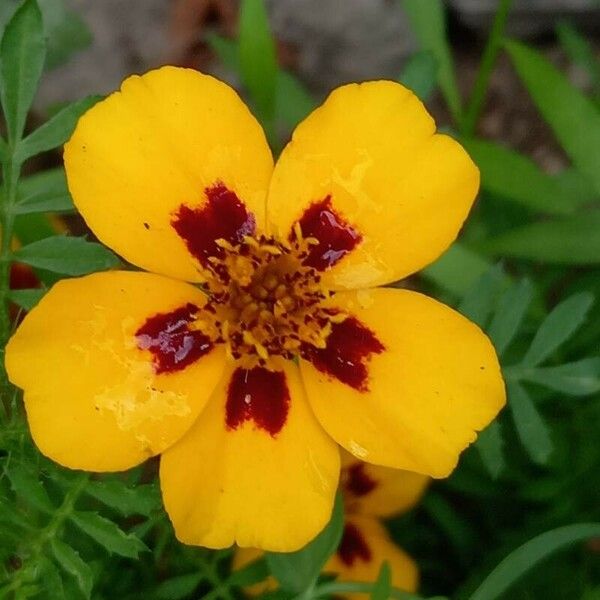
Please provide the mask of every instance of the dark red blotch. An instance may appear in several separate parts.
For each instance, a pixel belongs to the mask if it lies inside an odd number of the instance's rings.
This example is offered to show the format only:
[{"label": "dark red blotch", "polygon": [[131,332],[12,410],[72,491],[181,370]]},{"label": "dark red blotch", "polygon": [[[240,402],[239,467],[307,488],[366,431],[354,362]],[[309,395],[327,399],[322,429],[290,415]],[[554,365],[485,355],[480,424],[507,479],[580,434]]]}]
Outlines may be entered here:
[{"label": "dark red blotch", "polygon": [[374,333],[354,317],[348,317],[343,322],[334,324],[331,332],[327,339],[325,348],[320,349],[308,344],[302,345],[302,356],[311,362],[318,370],[331,376],[359,391],[364,392],[368,390],[368,373],[367,362],[372,354],[378,354],[384,351],[384,346],[376,337]]},{"label": "dark red blotch", "polygon": [[234,372],[227,392],[226,411],[226,423],[228,428],[236,429],[247,421],[253,421],[256,426],[274,436],[280,432],[286,422],[289,409],[290,397],[284,372],[278,371],[273,372],[261,367],[256,367],[249,369],[237,368]]},{"label": "dark red blotch", "polygon": [[171,223],[178,234],[185,242],[190,253],[206,267],[210,265],[208,259],[212,256],[219,257],[223,256],[223,250],[216,244],[216,240],[223,239],[234,245],[242,241],[245,235],[252,235],[255,231],[255,219],[235,193],[220,182],[204,190],[207,201],[202,207],[192,208],[182,204],[173,217]]},{"label": "dark red blotch", "polygon": [[[327,196],[324,200],[312,204],[304,213],[299,221],[303,237],[315,237],[320,242],[311,247],[308,256],[303,262],[307,266],[323,271],[336,263],[354,248],[362,240],[362,236],[341,217],[333,208],[331,202],[331,196]],[[291,240],[295,238],[294,232],[291,233]]]},{"label": "dark red blotch", "polygon": [[199,308],[192,303],[187,304],[168,313],[160,313],[151,317],[137,330],[136,335],[138,348],[150,351],[153,355],[154,368],[156,373],[166,373],[180,371],[206,354],[212,349],[212,344],[209,338],[198,330],[189,330],[189,324],[194,321]]},{"label": "dark red blotch", "polygon": [[377,481],[370,477],[365,471],[365,465],[362,463],[356,463],[347,469],[347,478],[345,486],[346,490],[351,494],[357,497],[361,497],[366,495],[373,491],[377,486]]},{"label": "dark red blotch", "polygon": [[353,523],[346,523],[344,529],[342,539],[338,548],[337,553],[342,562],[348,566],[351,567],[358,558],[364,562],[369,562],[372,556],[371,551],[359,529]]}]

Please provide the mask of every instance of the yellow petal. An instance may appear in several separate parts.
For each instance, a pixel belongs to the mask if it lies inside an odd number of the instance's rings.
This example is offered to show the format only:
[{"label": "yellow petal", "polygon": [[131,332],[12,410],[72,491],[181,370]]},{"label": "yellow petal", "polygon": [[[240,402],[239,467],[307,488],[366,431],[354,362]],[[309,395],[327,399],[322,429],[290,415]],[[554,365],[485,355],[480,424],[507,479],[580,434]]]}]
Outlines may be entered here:
[{"label": "yellow petal", "polygon": [[32,436],[43,453],[64,466],[95,471],[111,471],[127,469],[162,451],[179,438],[192,424],[220,378],[224,367],[224,351],[216,348],[184,369],[157,375],[151,352],[138,348],[136,332],[151,317],[191,303],[199,307],[205,303],[205,296],[191,285],[151,274],[131,272],[106,272],[58,282],[27,316],[6,347],[6,365],[11,381],[24,390],[24,400]]},{"label": "yellow petal", "polygon": [[[362,460],[384,466],[409,470],[437,477],[446,477],[456,466],[460,452],[476,439],[476,433],[489,424],[505,403],[505,390],[496,354],[490,341],[478,327],[448,307],[419,293],[397,289],[378,289],[358,292],[340,292],[330,302],[363,324],[383,347],[381,352],[361,356],[352,350],[352,339],[345,339],[346,346],[340,346],[330,358],[328,348],[319,369],[306,360],[301,361],[301,370],[308,397],[317,417],[327,432],[343,447]],[[339,370],[340,365],[346,368],[340,371],[354,386],[342,383],[328,372],[326,366]],[[368,378],[357,383],[350,378],[363,369]],[[328,339],[328,347],[335,332]],[[337,362],[326,361],[333,357]]]},{"label": "yellow petal", "polygon": [[[390,81],[377,81],[343,86],[334,91],[324,104],[299,125],[276,165],[268,195],[268,219],[271,229],[285,238],[310,206],[330,197],[330,207],[321,213],[322,230],[328,223],[332,244],[322,246],[339,259],[325,274],[325,281],[335,289],[370,287],[395,281],[417,271],[437,258],[454,240],[471,207],[479,187],[479,172],[462,147],[447,135],[435,135],[435,124],[418,98],[401,85]],[[352,229],[362,240],[345,256],[342,248],[351,241],[344,232],[344,227]],[[330,225],[337,220],[343,225]]]},{"label": "yellow petal", "polygon": [[342,466],[341,483],[344,493],[345,509],[347,513],[387,517],[399,514],[407,511],[414,507],[423,495],[429,481],[428,477],[418,473],[374,465],[358,460],[348,453],[342,452]]},{"label": "yellow petal", "polygon": [[[77,207],[98,238],[130,262],[147,270],[191,281],[200,281],[197,256],[191,254],[188,245],[176,231],[173,224],[184,206],[189,219],[188,229],[196,229],[194,215],[207,205],[211,197],[207,190],[226,189],[234,193],[253,215],[258,227],[263,224],[265,196],[272,170],[272,156],[260,126],[233,90],[218,80],[190,69],[164,67],[141,76],[133,76],[125,80],[120,90],[94,106],[81,118],[71,139],[65,146],[65,163],[69,187]],[[213,233],[214,227],[207,227],[197,233],[196,244]]]},{"label": "yellow petal", "polygon": [[[416,591],[418,583],[418,569],[413,560],[391,540],[384,526],[376,518],[354,515],[347,518],[343,537],[339,549],[330,559],[324,568],[323,572],[337,575],[337,581],[361,582],[368,583],[375,582],[383,563],[387,561],[391,570],[391,581],[393,586],[409,592]],[[369,598],[368,594],[347,594],[343,597],[359,600]]]},{"label": "yellow petal", "polygon": [[164,502],[179,541],[218,549],[234,544],[274,551],[294,551],[305,545],[323,528],[330,518],[339,474],[339,450],[321,428],[306,402],[296,366],[292,363],[280,361],[278,371],[270,372],[257,367],[249,372],[237,367],[228,373],[194,426],[184,438],[162,455],[160,476]]}]

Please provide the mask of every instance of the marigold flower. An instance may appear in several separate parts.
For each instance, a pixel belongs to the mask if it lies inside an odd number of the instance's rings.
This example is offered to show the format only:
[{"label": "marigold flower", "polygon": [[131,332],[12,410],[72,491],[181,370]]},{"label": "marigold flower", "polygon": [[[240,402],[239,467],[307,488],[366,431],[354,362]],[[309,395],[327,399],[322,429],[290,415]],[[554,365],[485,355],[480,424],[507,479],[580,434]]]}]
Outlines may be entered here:
[{"label": "marigold flower", "polygon": [[413,291],[376,287],[413,273],[436,258],[454,240],[478,192],[479,172],[461,146],[448,136],[435,134],[435,124],[418,99],[400,84],[384,81],[342,86],[299,126],[275,166],[261,127],[229,86],[192,70],[166,67],[126,80],[121,89],[93,107],[80,120],[64,154],[69,189],[80,212],[96,236],[129,262],[150,272],[106,272],[58,282],[26,318],[7,347],[6,365],[12,381],[22,389],[32,436],[42,452],[66,467],[98,471],[124,470],[162,452],[160,478],[165,506],[180,541],[217,548],[233,544],[280,551],[296,550],[316,535],[329,520],[340,470],[338,444],[366,462],[443,477],[452,471],[461,452],[494,417],[506,401],[495,349],[480,329],[446,306]]},{"label": "marigold flower", "polygon": [[[418,567],[408,554],[395,544],[380,520],[407,512],[419,501],[429,481],[428,477],[416,473],[367,464],[343,452],[343,467],[341,472],[340,489],[344,496],[345,514],[345,524],[342,539],[336,553],[331,557],[323,569],[323,573],[334,575],[338,581],[371,583],[377,580],[381,566],[385,561],[390,565],[392,586],[414,593],[418,586]],[[238,548],[234,554],[233,569],[237,570],[261,557],[264,552],[254,548]],[[267,580],[246,589],[250,596],[277,589],[278,584],[272,576]],[[346,598],[364,599],[369,595],[347,593]]]}]

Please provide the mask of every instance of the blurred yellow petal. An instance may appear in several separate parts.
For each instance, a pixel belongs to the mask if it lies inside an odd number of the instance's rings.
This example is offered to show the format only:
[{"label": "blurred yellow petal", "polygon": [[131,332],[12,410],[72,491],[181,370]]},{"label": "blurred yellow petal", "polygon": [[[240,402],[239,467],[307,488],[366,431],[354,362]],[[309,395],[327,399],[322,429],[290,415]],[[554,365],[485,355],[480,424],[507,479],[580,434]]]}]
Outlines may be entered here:
[{"label": "blurred yellow petal", "polygon": [[[376,518],[352,515],[347,517],[343,537],[337,552],[332,556],[324,567],[323,572],[337,575],[337,581],[359,582],[370,583],[376,581],[383,563],[387,561],[391,570],[391,581],[393,586],[408,592],[416,591],[418,584],[418,569],[413,560],[391,540],[385,528]],[[361,600],[369,598],[369,594],[345,594],[343,597]]]},{"label": "blurred yellow petal", "polygon": [[[363,331],[360,339],[334,337],[335,329],[328,339],[328,347],[312,359],[319,369],[307,360],[301,360],[301,372],[309,400],[317,417],[327,432],[343,447],[361,460],[384,466],[408,470],[436,477],[446,477],[457,464],[459,454],[476,439],[476,433],[489,424],[506,402],[504,385],[495,351],[490,341],[478,327],[450,308],[419,293],[397,289],[376,289],[367,291],[337,293],[329,302],[361,325],[384,350],[362,355],[353,346],[366,340],[374,346],[373,341]],[[363,372],[367,379],[356,379]],[[339,346],[330,348],[333,339]]]},{"label": "blurred yellow petal", "polygon": [[324,432],[314,417],[304,396],[297,367],[290,362],[281,361],[276,372],[257,367],[247,371],[238,366],[229,371],[200,417],[184,438],[164,453],[161,460],[160,477],[164,503],[180,542],[224,549],[235,543],[243,547],[253,547],[274,551],[293,551],[302,547],[318,534],[330,518],[339,475],[339,452],[337,446]]},{"label": "blurred yellow petal", "polygon": [[[376,81],[343,86],[333,91],[324,104],[299,125],[276,165],[269,191],[267,217],[271,230],[283,237],[287,237],[296,222],[308,221],[306,235],[329,238],[317,249],[334,265],[324,274],[326,283],[336,289],[370,287],[395,281],[417,271],[437,258],[455,239],[471,207],[479,188],[479,172],[465,151],[456,141],[445,135],[435,135],[435,124],[423,105],[413,93],[399,84],[389,81]],[[318,209],[318,215],[305,216],[310,206]],[[353,244],[353,235],[361,239],[354,249],[346,252]]]},{"label": "blurred yellow petal", "polygon": [[6,365],[11,381],[24,390],[24,400],[32,436],[41,452],[64,466],[94,471],[113,471],[127,469],[162,451],[183,435],[196,419],[221,376],[224,368],[224,352],[217,347],[183,369],[157,375],[153,355],[137,346],[136,331],[152,316],[192,303],[200,308],[205,302],[205,296],[191,285],[151,274],[130,272],[106,272],[58,282],[25,318],[6,348]]},{"label": "blurred yellow petal", "polygon": [[[120,90],[97,104],[81,118],[71,139],[66,145],[64,157],[69,187],[77,207],[98,238],[130,262],[147,270],[191,281],[200,281],[197,252],[190,252],[190,246],[203,240],[189,239],[199,212],[211,199],[210,191],[219,199],[237,200],[252,214],[251,218],[259,227],[263,224],[265,196],[272,170],[272,157],[261,127],[233,90],[218,80],[190,69],[164,67],[141,76],[136,75],[125,80]],[[188,222],[182,224],[183,239],[174,227],[182,210]],[[207,237],[212,228],[198,234]]]},{"label": "blurred yellow petal", "polygon": [[374,465],[358,460],[344,451],[343,456],[343,466],[341,476],[341,486],[344,492],[345,508],[347,513],[369,515],[383,517],[388,517],[408,511],[416,505],[421,498],[430,480],[427,476],[413,472]]}]

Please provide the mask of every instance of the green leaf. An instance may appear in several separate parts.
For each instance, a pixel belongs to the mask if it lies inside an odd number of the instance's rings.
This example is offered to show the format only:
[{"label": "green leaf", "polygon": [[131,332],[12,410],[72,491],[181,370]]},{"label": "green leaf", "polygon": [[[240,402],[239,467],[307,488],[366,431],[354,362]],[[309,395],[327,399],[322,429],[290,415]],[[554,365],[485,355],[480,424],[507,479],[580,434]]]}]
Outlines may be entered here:
[{"label": "green leaf", "polygon": [[538,52],[522,44],[512,41],[507,43],[507,48],[516,69],[537,107],[578,170],[587,175],[594,184],[596,190],[600,192],[600,127],[600,113],[592,101],[570,83],[566,77]]},{"label": "green leaf", "polygon": [[33,156],[60,146],[66,142],[71,136],[80,117],[102,98],[99,96],[89,96],[79,101],[72,103],[61,110],[49,120],[24,139],[17,147],[17,154],[19,159],[23,161]]},{"label": "green leaf", "polygon": [[509,149],[494,143],[480,140],[464,139],[461,141],[481,171],[482,187],[502,198],[512,201],[532,210],[555,215],[567,215],[573,213],[581,203],[580,198],[576,193],[570,193],[570,189],[557,186],[554,178],[546,174],[529,158]]},{"label": "green leaf", "polygon": [[42,72],[46,53],[42,17],[36,0],[26,0],[15,13],[6,27],[0,46],[0,97],[8,129],[9,138],[13,144],[20,138],[23,132],[28,111],[33,101]]},{"label": "green leaf", "polygon": [[464,296],[479,278],[492,267],[491,263],[485,258],[456,241],[440,258],[422,271],[420,275],[456,296]]},{"label": "green leaf", "polygon": [[94,583],[92,570],[89,566],[72,547],[62,542],[58,538],[54,537],[51,541],[51,547],[52,553],[56,561],[61,567],[65,571],[74,578],[79,588],[86,599],[90,598]]},{"label": "green leaf", "polygon": [[600,210],[595,210],[564,219],[537,223],[512,230],[507,233],[483,242],[479,246],[482,250],[493,254],[558,264],[596,264],[600,262],[600,237],[597,233],[600,229]]},{"label": "green leaf", "polygon": [[150,484],[144,485],[139,485],[133,488],[126,485],[123,481],[115,480],[89,482],[85,489],[86,493],[108,506],[116,510],[124,516],[138,515],[149,516],[152,512],[160,507],[160,496],[156,487]]},{"label": "green leaf", "polygon": [[544,533],[530,540],[507,556],[485,579],[468,600],[495,600],[499,598],[525,574],[555,552],[573,543],[600,536],[600,523],[581,523],[558,528]]},{"label": "green leaf", "polygon": [[263,581],[269,576],[270,572],[265,557],[252,561],[252,562],[233,572],[228,578],[228,582],[230,586],[246,587],[254,585]]},{"label": "green leaf", "polygon": [[67,275],[75,276],[108,269],[119,265],[119,260],[115,255],[103,246],[93,242],[89,242],[80,237],[52,236],[33,243],[23,247],[14,253],[15,259],[35,267]]},{"label": "green leaf", "polygon": [[499,294],[506,283],[505,275],[501,265],[496,265],[487,271],[477,280],[463,299],[458,308],[459,312],[481,327],[484,327],[493,309],[494,304]]},{"label": "green leaf", "polygon": [[337,550],[343,533],[344,523],[343,504],[341,496],[337,495],[330,522],[316,538],[301,550],[291,553],[266,553],[266,560],[272,574],[279,582],[284,590],[299,593],[311,587],[317,579],[323,567],[331,555]]},{"label": "green leaf", "polygon": [[558,366],[530,369],[525,370],[520,377],[522,380],[537,384],[572,396],[586,396],[600,391],[600,357],[592,357]]},{"label": "green leaf", "polygon": [[519,439],[530,457],[535,463],[545,465],[553,449],[552,443],[548,429],[531,398],[521,385],[513,381],[508,383],[508,396],[509,404]]},{"label": "green leaf", "polygon": [[26,465],[11,463],[9,468],[5,469],[14,491],[21,499],[28,502],[32,507],[43,512],[52,513],[55,509],[51,502],[45,489],[35,474],[31,472]]},{"label": "green leaf", "polygon": [[435,57],[431,51],[426,50],[414,54],[408,61],[404,67],[398,81],[410,89],[423,101],[428,100],[437,85],[438,66]]},{"label": "green leaf", "polygon": [[272,122],[275,114],[276,100],[277,76],[278,70],[275,45],[270,28],[264,0],[242,0],[239,19],[239,49],[240,75],[257,109],[259,116],[267,125]]},{"label": "green leaf", "polygon": [[133,535],[124,533],[115,523],[99,515],[95,512],[83,512],[74,512],[70,517],[73,522],[76,526],[109,552],[130,558],[137,558],[140,551],[148,550],[146,546],[140,539]]},{"label": "green leaf", "polygon": [[203,576],[201,571],[195,572],[174,577],[161,582],[156,588],[152,597],[156,600],[178,600],[189,597],[194,591],[202,580]]},{"label": "green leaf", "polygon": [[504,470],[506,466],[506,461],[504,451],[504,441],[500,424],[495,420],[479,434],[475,445],[485,468],[493,479],[497,479]]},{"label": "green leaf", "polygon": [[539,328],[529,348],[522,361],[522,365],[530,367],[540,364],[547,358],[563,343],[570,338],[583,322],[594,301],[593,294],[583,292],[571,296],[556,306],[548,315]]},{"label": "green leaf", "polygon": [[9,290],[8,295],[9,299],[14,303],[27,311],[31,310],[35,306],[36,306],[48,290],[44,288],[34,288],[28,289]]},{"label": "green leaf", "polygon": [[388,562],[384,561],[381,566],[376,582],[374,584],[371,594],[371,600],[387,600],[390,598],[392,586],[391,585],[391,570]]},{"label": "green leaf", "polygon": [[452,57],[446,34],[446,15],[444,5],[441,0],[429,0],[425,2],[421,0],[402,0],[402,5],[409,18],[413,30],[423,51],[429,51],[435,58],[438,67],[437,76],[440,87],[451,112],[455,123],[459,123],[461,114],[461,104]]},{"label": "green leaf", "polygon": [[499,356],[501,356],[514,338],[520,327],[531,302],[533,294],[533,286],[529,280],[524,279],[509,288],[500,299],[498,307],[489,327],[488,333],[493,342]]},{"label": "green leaf", "polygon": [[69,212],[75,210],[71,196],[68,190],[65,172],[61,167],[37,173],[20,181],[17,201],[13,209],[15,214],[27,214],[39,212]]},{"label": "green leaf", "polygon": [[239,49],[236,41],[219,35],[209,30],[206,35],[206,40],[209,46],[226,68],[230,69],[236,73],[239,73],[240,69]]},{"label": "green leaf", "polygon": [[310,113],[316,106],[316,101],[308,92],[297,78],[290,73],[280,70],[277,79],[277,118],[289,128],[292,129]]}]

